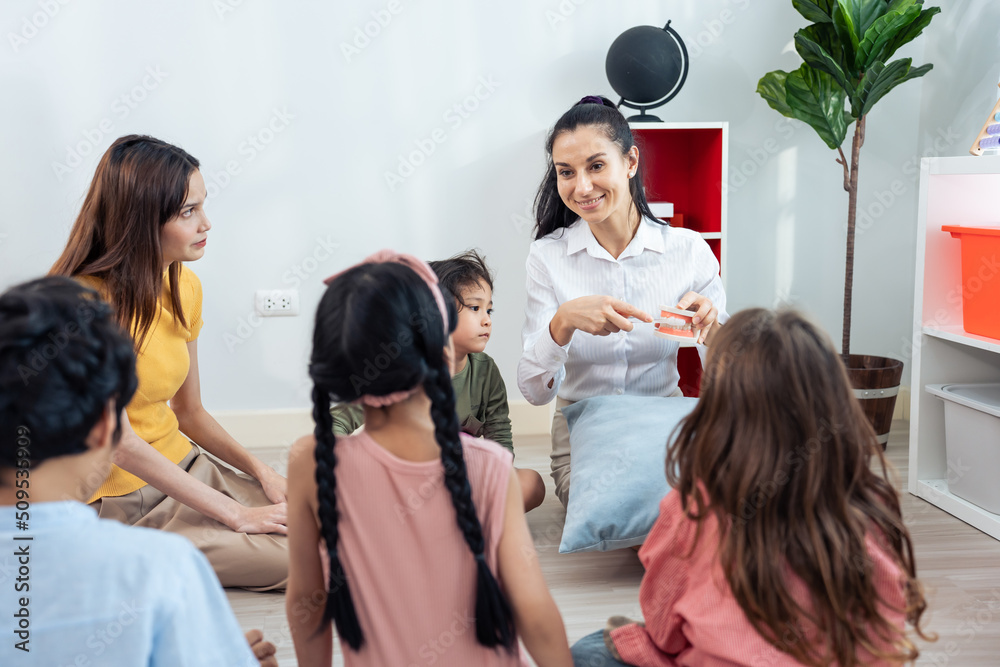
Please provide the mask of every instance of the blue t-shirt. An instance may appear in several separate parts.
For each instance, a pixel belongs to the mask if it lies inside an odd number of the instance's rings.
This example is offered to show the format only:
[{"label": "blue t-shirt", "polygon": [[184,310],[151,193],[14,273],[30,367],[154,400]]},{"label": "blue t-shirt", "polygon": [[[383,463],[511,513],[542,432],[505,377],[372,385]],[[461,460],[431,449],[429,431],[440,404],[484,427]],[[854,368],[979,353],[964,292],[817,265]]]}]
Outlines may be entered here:
[{"label": "blue t-shirt", "polygon": [[160,531],[126,526],[111,520],[99,520],[95,511],[82,503],[71,501],[30,504],[27,530],[17,530],[14,506],[0,506],[0,666],[43,665],[47,667],[150,666],[258,667],[258,663],[248,645],[218,581],[206,558],[186,538]]}]

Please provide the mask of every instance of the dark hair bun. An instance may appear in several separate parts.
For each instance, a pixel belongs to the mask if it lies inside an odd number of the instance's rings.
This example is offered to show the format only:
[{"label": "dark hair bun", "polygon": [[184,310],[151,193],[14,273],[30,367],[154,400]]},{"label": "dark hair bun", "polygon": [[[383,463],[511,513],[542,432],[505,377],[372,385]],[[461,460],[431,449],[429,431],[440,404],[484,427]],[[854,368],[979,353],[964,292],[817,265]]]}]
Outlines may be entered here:
[{"label": "dark hair bun", "polygon": [[589,95],[584,97],[578,102],[574,106],[586,104],[595,104],[617,109],[617,105],[615,104],[609,99],[603,96]]}]

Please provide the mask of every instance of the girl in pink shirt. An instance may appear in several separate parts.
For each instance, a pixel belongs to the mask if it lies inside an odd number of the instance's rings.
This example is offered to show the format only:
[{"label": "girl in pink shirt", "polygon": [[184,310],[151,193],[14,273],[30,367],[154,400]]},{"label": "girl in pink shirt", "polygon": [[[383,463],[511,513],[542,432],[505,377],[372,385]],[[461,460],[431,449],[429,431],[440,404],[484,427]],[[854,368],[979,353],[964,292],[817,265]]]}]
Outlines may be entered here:
[{"label": "girl in pink shirt", "polygon": [[[331,278],[318,308],[311,360],[315,432],[294,444],[289,465],[289,526],[290,568],[286,605],[299,666],[330,666],[333,654],[331,620],[336,627],[347,666],[408,667],[412,665],[512,666],[528,664],[518,645],[519,637],[538,664],[569,667],[572,663],[562,619],[543,579],[524,516],[521,495],[510,452],[496,443],[460,436],[451,381],[452,350],[449,335],[458,321],[452,297],[443,295],[429,266],[414,257],[383,251]],[[333,436],[330,400],[363,404],[366,427],[350,437]],[[326,574],[317,542],[329,558]]]},{"label": "girl in pink shirt", "polygon": [[613,617],[605,630],[581,639],[573,648],[575,665],[675,666],[895,665],[916,659],[918,650],[906,631],[907,622],[925,640],[919,621],[927,605],[915,573],[912,545],[880,445],[853,392],[842,363],[827,336],[796,312],[753,309],[737,313],[719,332],[708,353],[699,402],[667,450],[667,478],[673,490],[662,500],[660,516],[639,554],[647,570],[639,592],[645,623]]}]

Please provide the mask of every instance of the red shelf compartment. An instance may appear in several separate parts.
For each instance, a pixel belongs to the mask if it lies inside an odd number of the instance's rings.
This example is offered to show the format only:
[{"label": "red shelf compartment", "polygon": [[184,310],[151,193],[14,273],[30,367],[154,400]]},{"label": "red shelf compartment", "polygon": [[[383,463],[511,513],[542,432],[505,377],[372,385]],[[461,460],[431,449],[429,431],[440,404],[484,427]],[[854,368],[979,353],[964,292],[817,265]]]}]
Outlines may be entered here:
[{"label": "red shelf compartment", "polygon": [[646,196],[649,201],[665,201],[674,203],[674,211],[684,216],[684,227],[700,232],[722,232],[722,184],[723,128],[655,128],[645,129],[632,127],[643,167]]}]

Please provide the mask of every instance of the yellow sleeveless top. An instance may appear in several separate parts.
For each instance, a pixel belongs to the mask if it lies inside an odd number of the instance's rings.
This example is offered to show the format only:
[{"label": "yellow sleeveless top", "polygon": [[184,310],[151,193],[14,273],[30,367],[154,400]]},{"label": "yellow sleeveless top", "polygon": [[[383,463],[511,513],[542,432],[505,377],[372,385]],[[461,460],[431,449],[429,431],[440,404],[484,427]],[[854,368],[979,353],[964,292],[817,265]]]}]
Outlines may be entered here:
[{"label": "yellow sleeveless top", "polygon": [[[165,274],[162,294],[158,304],[158,315],[137,355],[136,371],[138,378],[138,389],[126,409],[131,426],[137,435],[175,464],[180,462],[191,450],[190,441],[179,430],[177,418],[168,403],[174,396],[187,378],[190,364],[187,343],[196,340],[203,324],[202,315],[202,292],[200,280],[190,269],[182,265],[179,283],[180,299],[184,316],[188,324],[186,328],[175,319],[170,298],[169,283]],[[111,473],[88,502],[107,496],[113,497],[129,494],[145,486],[146,482],[112,463]],[[113,295],[106,294],[103,280],[92,276],[78,276],[77,280],[101,293],[109,302],[114,303]]]}]

